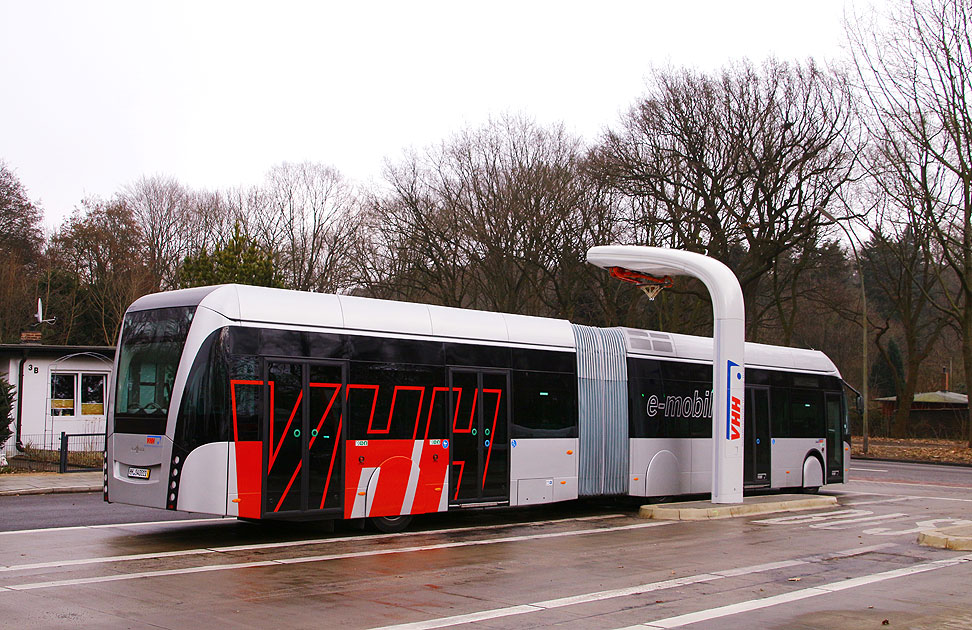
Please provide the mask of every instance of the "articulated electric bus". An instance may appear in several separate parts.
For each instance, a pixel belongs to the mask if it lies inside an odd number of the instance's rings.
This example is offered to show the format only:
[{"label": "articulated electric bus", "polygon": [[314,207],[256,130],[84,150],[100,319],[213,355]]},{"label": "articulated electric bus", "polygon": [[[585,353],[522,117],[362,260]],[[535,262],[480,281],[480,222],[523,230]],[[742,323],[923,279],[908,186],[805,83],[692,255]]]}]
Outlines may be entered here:
[{"label": "articulated electric bus", "polygon": [[[598,329],[559,320],[363,298],[224,284],[140,297],[127,311],[121,332],[111,391],[104,492],[105,501],[255,519],[369,519],[386,532],[406,525],[411,515],[471,507],[531,505],[601,495],[658,497],[711,491],[712,339],[623,328]],[[753,344],[745,345],[745,488],[813,488],[845,480],[849,451],[842,380],[834,364],[821,352]]]}]

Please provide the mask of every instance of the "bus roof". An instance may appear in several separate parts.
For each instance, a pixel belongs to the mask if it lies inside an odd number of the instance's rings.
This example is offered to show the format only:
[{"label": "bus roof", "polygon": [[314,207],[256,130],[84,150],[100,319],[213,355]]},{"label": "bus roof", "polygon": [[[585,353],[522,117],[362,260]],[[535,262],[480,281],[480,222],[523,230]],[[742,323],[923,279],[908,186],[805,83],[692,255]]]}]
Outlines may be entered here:
[{"label": "bus roof", "polygon": [[282,325],[461,339],[486,342],[511,343],[574,349],[573,329],[568,321],[562,320],[361,297],[308,292],[240,285],[221,285],[173,291],[146,296],[136,301],[128,310],[144,310],[177,306],[200,306],[216,311],[231,320],[256,324]]},{"label": "bus roof", "polygon": [[[576,348],[573,327],[568,320],[536,317],[369,298],[230,284],[178,290],[148,295],[138,299],[128,310],[135,311],[181,306],[198,306],[208,308],[232,320],[247,324],[320,328],[444,338],[489,343],[509,343],[569,350]],[[712,338],[627,328],[622,328],[629,354],[701,361],[712,361]],[[746,366],[790,369],[840,375],[833,363],[823,352],[746,342]]]}]

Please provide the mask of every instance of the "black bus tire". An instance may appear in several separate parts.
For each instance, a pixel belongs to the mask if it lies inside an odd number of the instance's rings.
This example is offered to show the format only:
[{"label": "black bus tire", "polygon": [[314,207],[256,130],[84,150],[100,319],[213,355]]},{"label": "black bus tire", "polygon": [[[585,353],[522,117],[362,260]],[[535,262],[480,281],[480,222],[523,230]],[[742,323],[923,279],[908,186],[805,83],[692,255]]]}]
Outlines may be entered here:
[{"label": "black bus tire", "polygon": [[397,533],[405,530],[410,524],[412,520],[412,515],[400,515],[396,516],[372,517],[370,520],[372,526],[380,532],[385,533]]}]

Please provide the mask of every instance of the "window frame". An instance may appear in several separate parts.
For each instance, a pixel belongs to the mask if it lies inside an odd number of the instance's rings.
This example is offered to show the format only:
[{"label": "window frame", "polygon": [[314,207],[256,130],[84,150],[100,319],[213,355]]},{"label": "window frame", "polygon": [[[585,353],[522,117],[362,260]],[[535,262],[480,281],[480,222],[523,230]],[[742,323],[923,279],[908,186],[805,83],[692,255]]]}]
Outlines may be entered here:
[{"label": "window frame", "polygon": [[[51,417],[56,418],[74,418],[78,416],[78,400],[79,376],[78,372],[74,371],[51,370],[49,382],[49,397],[48,412]],[[71,404],[69,408],[72,413],[55,413],[55,409],[54,405],[55,401],[66,401],[66,398],[55,398],[54,380],[59,377],[71,377],[72,382],[71,389]],[[56,411],[63,411],[69,407],[58,407]]]},{"label": "window frame", "polygon": [[[62,419],[81,419],[106,418],[108,407],[107,401],[110,372],[86,369],[50,369],[47,412],[50,417]],[[68,400],[67,398],[54,398],[54,377],[71,376],[73,381],[71,414],[66,413],[56,414],[53,405],[54,400]],[[87,377],[101,377],[101,401],[102,411],[98,413],[84,413],[84,404],[98,404],[84,402],[85,395],[83,381]]]}]

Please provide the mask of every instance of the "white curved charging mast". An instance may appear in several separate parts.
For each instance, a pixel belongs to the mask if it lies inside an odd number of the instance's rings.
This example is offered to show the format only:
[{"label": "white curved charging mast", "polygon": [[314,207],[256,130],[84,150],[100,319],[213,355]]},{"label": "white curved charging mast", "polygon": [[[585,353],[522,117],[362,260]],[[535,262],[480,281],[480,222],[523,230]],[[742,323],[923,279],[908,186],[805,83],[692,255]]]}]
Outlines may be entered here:
[{"label": "white curved charging mast", "polygon": [[714,321],[713,339],[714,351],[712,432],[713,438],[712,483],[711,502],[716,503],[743,503],[743,494],[745,366],[744,359],[745,311],[742,291],[737,279],[729,268],[715,259],[688,251],[642,246],[596,246],[587,252],[587,262],[606,269],[618,267],[654,275],[687,275],[700,279],[708,289],[712,300]]}]

